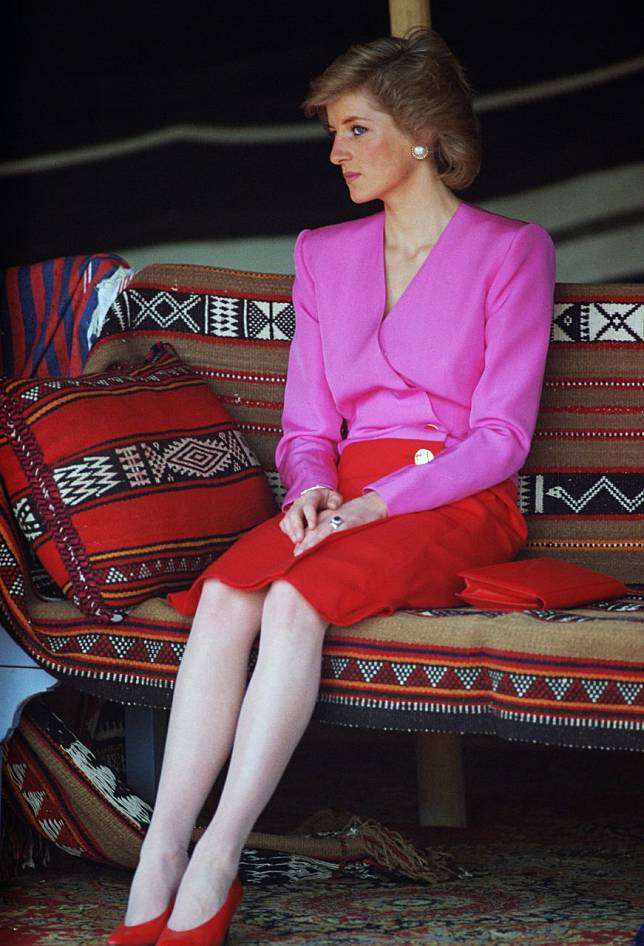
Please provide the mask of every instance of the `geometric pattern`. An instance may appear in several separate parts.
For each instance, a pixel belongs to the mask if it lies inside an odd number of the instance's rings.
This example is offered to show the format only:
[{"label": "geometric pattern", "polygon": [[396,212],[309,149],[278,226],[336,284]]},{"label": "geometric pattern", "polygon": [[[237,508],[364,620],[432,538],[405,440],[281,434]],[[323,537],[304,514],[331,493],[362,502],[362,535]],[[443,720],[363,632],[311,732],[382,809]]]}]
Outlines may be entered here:
[{"label": "geometric pattern", "polygon": [[94,753],[43,703],[37,699],[30,702],[23,713],[20,725],[4,748],[4,768],[15,799],[27,821],[57,846],[73,856],[86,857],[102,863],[134,865],[143,834],[150,821],[151,808],[124,784],[113,769],[99,762]]},{"label": "geometric pattern", "polygon": [[[478,646],[475,650],[449,645],[426,647],[392,641],[357,639],[335,628],[326,639],[323,654],[321,687],[314,718],[327,722],[339,722],[350,717],[355,725],[383,727],[388,719],[394,728],[484,733],[551,744],[644,749],[644,662],[603,661],[600,666],[586,657],[566,658],[508,648]],[[641,591],[611,604],[635,625],[636,634],[644,634],[644,586]],[[570,611],[524,611],[525,619],[564,626],[572,615]],[[445,610],[407,612],[430,622],[424,637],[431,641],[431,620],[445,620]],[[600,619],[598,612],[605,611],[607,602],[585,608],[579,619],[593,625]],[[501,617],[500,612],[482,612],[480,617],[491,622]],[[453,609],[455,621],[473,612]],[[486,639],[482,628],[476,639]]]},{"label": "geometric pattern", "polygon": [[193,554],[187,553],[175,556],[166,556],[153,559],[148,557],[143,562],[122,563],[117,567],[100,568],[98,563],[95,563],[94,572],[100,584],[127,584],[140,582],[154,577],[171,576],[175,579],[183,574],[197,575],[207,567],[212,561],[212,554]]},{"label": "geometric pattern", "polygon": [[186,587],[241,534],[274,512],[274,505],[260,463],[206,381],[179,358],[169,345],[156,344],[143,362],[120,373],[99,372],[71,379],[7,380],[0,394],[0,421],[6,436],[0,443],[0,455],[8,459],[6,479],[18,525],[24,525],[26,538],[58,587],[91,617],[118,622],[127,608],[156,595]]},{"label": "geometric pattern", "polygon": [[295,313],[291,301],[233,298],[223,295],[136,288],[131,288],[128,292],[121,295],[112,306],[102,337],[126,329],[137,331],[168,331],[235,339],[253,339],[291,341],[295,328]]},{"label": "geometric pattern", "polygon": [[555,305],[551,341],[564,342],[629,342],[644,343],[644,301],[627,301],[559,303]]},{"label": "geometric pattern", "polygon": [[46,531],[44,525],[38,516],[37,510],[31,497],[23,497],[13,505],[13,513],[18,526],[28,541],[33,542]]},{"label": "geometric pattern", "polygon": [[524,515],[588,515],[607,516],[644,514],[644,481],[641,473],[576,473],[554,472],[520,476],[519,491],[519,506]]},{"label": "geometric pattern", "polygon": [[[516,615],[466,607],[397,613],[390,618],[372,618],[352,628],[330,627],[323,642],[321,682],[314,717],[330,723],[388,729],[480,733],[547,744],[644,749],[644,588],[633,588],[627,597],[582,608],[533,610]],[[520,477],[519,503],[530,522],[529,554],[559,555],[620,577],[616,562],[642,555],[636,529],[642,523],[641,396],[642,295],[627,286],[619,296],[608,287],[557,287],[553,338],[544,387],[544,401],[531,454]],[[201,267],[163,267],[142,272],[112,306],[91,360],[104,369],[131,345],[138,358],[156,338],[172,342],[181,358],[216,390],[259,461],[275,492],[282,489],[274,463],[288,344],[294,328],[289,282],[282,277],[235,273]],[[168,706],[189,627],[164,601],[148,601],[133,608],[118,625],[101,623],[78,612],[67,602],[30,611],[24,577],[29,569],[12,514],[0,496],[0,599],[13,633],[45,668],[87,691],[121,702]],[[119,443],[91,450],[92,463],[73,457],[85,477],[110,493],[114,476],[157,483],[176,475],[193,484],[209,463],[217,470],[217,437],[157,435],[124,450]],[[80,496],[86,481],[72,488],[60,479],[65,503]],[[150,560],[119,563],[120,570],[163,567]],[[38,520],[27,502],[17,511],[34,531]],[[177,575],[185,556],[169,551]]]},{"label": "geometric pattern", "polygon": [[[83,457],[71,464],[64,464],[51,470],[65,506],[73,507],[137,487],[163,485],[193,479],[212,480],[245,470],[250,466],[258,467],[259,462],[236,430],[224,430],[208,434],[130,443],[126,446],[112,448],[99,455]],[[13,507],[16,519],[28,540],[33,541],[45,531],[31,497],[23,497]]]}]

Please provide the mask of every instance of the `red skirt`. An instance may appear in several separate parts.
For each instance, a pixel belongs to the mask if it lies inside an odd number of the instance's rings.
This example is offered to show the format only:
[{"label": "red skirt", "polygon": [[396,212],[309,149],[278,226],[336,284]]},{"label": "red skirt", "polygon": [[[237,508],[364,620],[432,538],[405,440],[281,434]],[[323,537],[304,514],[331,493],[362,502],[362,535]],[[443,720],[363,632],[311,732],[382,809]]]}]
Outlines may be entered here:
[{"label": "red skirt", "polygon": [[[468,568],[513,560],[527,538],[526,522],[516,504],[516,488],[511,479],[466,498],[432,510],[394,516],[333,533],[299,556],[293,556],[293,543],[279,528],[282,512],[253,528],[213,562],[186,591],[172,593],[167,598],[180,614],[192,616],[196,611],[203,583],[211,578],[243,590],[258,590],[281,578],[291,583],[329,623],[345,627],[373,615],[392,615],[397,609],[451,607],[462,603],[454,594],[465,586],[458,573]],[[425,440],[383,439],[347,445],[341,454],[338,466],[338,490],[346,501],[360,496],[363,486],[413,461],[417,450],[424,447],[437,454],[444,444]]]}]

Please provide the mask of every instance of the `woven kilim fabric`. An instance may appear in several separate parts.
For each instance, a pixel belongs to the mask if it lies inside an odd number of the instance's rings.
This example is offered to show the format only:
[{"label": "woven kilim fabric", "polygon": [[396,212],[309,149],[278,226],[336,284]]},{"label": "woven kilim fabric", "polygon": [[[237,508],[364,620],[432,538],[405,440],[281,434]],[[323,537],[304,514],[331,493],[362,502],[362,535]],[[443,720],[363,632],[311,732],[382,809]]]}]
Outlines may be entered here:
[{"label": "woven kilim fabric", "polygon": [[[398,612],[394,617],[369,619],[349,628],[330,628],[325,638],[321,688],[315,717],[334,723],[392,729],[486,733],[553,744],[644,749],[644,588],[623,599],[578,609],[501,614],[469,608],[427,612]],[[521,476],[521,503],[530,523],[528,554],[556,556],[603,571],[629,583],[641,581],[644,519],[642,472],[642,380],[638,373],[644,347],[644,286],[559,286],[542,407],[533,448]],[[158,266],[145,269],[112,306],[101,338],[91,353],[87,370],[100,371],[116,360],[142,357],[154,341],[166,341],[213,386],[261,463],[278,498],[281,489],[274,466],[289,344],[295,324],[290,298],[291,278],[187,266]],[[83,617],[71,603],[39,601],[26,577],[28,566],[10,509],[5,505],[1,518],[0,589],[14,635],[43,665],[80,688],[118,701],[167,706],[189,626],[161,599],[137,605],[119,625],[106,626]]]},{"label": "woven kilim fabric", "polygon": [[124,259],[114,254],[95,254],[91,256],[60,257],[40,263],[12,267],[0,272],[0,309],[2,372],[6,377],[47,377],[69,373],[80,373],[109,306],[118,293],[123,289],[132,273]]},{"label": "woven kilim fabric", "polygon": [[[92,751],[45,703],[37,699],[30,702],[13,737],[2,752],[7,791],[29,826],[44,838],[71,855],[125,867],[137,866],[140,847],[153,810],[128,787],[111,767],[99,762]],[[423,852],[397,833],[373,820],[321,811],[309,817],[296,833],[278,834],[251,831],[241,857],[240,874],[245,883],[284,883],[301,877],[306,869],[315,877],[318,857],[362,876],[398,876],[434,884],[456,877],[460,872],[449,855],[440,851]],[[201,826],[194,828],[192,841],[196,842],[205,829]]]},{"label": "woven kilim fabric", "polygon": [[520,506],[528,519],[530,535],[527,547],[528,554],[558,556],[628,581],[641,581],[644,577],[644,386],[644,287],[633,285],[596,286],[562,285],[557,287],[552,336],[539,418],[531,452],[520,477]]}]

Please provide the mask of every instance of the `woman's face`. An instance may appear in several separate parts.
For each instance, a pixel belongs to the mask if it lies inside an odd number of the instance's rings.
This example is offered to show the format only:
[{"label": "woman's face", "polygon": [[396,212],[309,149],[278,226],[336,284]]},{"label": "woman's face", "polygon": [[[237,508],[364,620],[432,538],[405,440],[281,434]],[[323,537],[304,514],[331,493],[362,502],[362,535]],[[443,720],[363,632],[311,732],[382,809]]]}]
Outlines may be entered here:
[{"label": "woman's face", "polygon": [[398,127],[389,115],[379,110],[373,98],[364,91],[347,92],[332,101],[327,105],[327,121],[333,141],[329,160],[340,167],[354,203],[362,203],[375,199],[386,201],[407,184],[413,176],[423,172],[419,165],[427,163],[415,160],[411,155],[412,142]]}]

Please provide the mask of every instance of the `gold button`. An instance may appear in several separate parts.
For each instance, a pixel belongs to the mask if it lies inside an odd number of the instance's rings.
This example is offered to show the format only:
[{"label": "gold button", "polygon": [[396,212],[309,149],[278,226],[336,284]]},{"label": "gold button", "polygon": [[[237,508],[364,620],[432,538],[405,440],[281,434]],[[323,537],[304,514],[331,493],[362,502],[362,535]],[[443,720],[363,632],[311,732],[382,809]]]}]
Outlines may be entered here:
[{"label": "gold button", "polygon": [[420,465],[428,463],[434,459],[434,455],[430,449],[422,448],[417,450],[414,456],[414,462],[416,465]]}]

